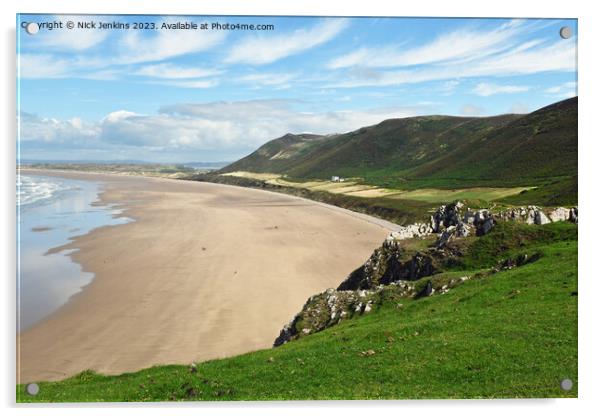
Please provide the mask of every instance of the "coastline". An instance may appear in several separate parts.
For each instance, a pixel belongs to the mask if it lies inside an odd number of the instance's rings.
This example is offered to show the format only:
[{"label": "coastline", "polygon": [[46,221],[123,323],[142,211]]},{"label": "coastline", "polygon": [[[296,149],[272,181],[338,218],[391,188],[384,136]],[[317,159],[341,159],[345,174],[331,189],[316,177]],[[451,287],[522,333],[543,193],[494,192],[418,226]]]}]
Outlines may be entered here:
[{"label": "coastline", "polygon": [[119,211],[108,205],[98,203],[100,190],[100,184],[95,181],[81,180],[44,176],[27,172],[21,178],[22,184],[19,190],[17,241],[19,245],[18,256],[18,271],[20,279],[18,289],[18,333],[47,317],[66,302],[93,278],[93,273],[82,272],[80,265],[72,260],[69,250],[61,251],[55,249],[70,243],[78,236],[84,235],[97,228],[117,225],[131,220],[119,215]]},{"label": "coastline", "polygon": [[101,204],[113,204],[121,210],[121,215],[136,220],[119,226],[100,227],[55,250],[74,249],[71,258],[95,275],[93,281],[49,317],[18,335],[18,382],[58,380],[88,369],[111,375],[159,364],[186,363],[224,357],[270,347],[279,330],[311,295],[335,285],[365,259],[390,231],[384,223],[369,221],[370,217],[296,197],[272,192],[225,185],[168,179],[106,174],[63,172],[35,170],[37,174],[101,181],[104,188],[100,193]]}]

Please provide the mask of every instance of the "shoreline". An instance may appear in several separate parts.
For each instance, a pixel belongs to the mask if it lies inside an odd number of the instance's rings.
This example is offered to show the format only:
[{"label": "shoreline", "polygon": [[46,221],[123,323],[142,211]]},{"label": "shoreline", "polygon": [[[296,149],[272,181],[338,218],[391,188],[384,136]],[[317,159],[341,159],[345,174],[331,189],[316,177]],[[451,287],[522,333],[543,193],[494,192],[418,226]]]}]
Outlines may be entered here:
[{"label": "shoreline", "polygon": [[[160,177],[115,173],[93,172],[83,172],[65,170],[61,170],[33,168],[23,168],[19,171],[30,172],[36,174],[84,180],[95,180],[92,178],[83,176],[106,176],[107,178],[114,177],[145,178],[155,180],[197,183],[227,187],[239,188],[261,192],[267,192],[272,194],[281,195],[319,205],[325,208],[346,214],[380,226],[390,232],[398,231],[403,227],[388,220],[323,202],[314,200],[296,195],[279,192],[267,189],[260,189],[233,184],[199,181],[189,179]],[[104,191],[101,191],[98,198],[102,200],[101,196]]]},{"label": "shoreline", "polygon": [[120,212],[110,205],[98,204],[101,189],[99,183],[94,181],[42,176],[37,173],[22,177],[25,186],[19,190],[24,199],[22,205],[18,205],[18,243],[20,249],[18,253],[20,283],[18,292],[19,296],[18,324],[17,331],[21,332],[43,320],[67,302],[71,296],[81,291],[81,288],[89,283],[93,277],[92,273],[82,272],[81,265],[74,261],[70,255],[70,250],[62,251],[62,247],[71,243],[76,237],[84,235],[99,227],[117,225],[131,220],[117,215]]},{"label": "shoreline", "polygon": [[186,363],[224,357],[270,347],[282,325],[290,320],[309,296],[336,284],[363,261],[388,234],[387,225],[368,221],[365,215],[301,198],[272,192],[233,186],[162,178],[22,169],[22,173],[101,181],[100,200],[102,204],[116,204],[121,216],[133,218],[134,222],[98,228],[57,249],[76,249],[69,256],[86,271],[94,273],[94,279],[58,310],[18,336],[18,381],[23,382],[38,380],[58,380],[88,369],[110,374],[136,370],[157,364]]}]

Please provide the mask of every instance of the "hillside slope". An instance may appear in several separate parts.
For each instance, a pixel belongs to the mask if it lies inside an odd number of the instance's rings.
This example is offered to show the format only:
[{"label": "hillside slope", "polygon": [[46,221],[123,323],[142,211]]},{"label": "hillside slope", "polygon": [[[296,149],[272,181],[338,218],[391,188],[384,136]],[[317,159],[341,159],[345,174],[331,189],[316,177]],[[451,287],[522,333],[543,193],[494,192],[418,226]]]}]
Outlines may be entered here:
[{"label": "hillside slope", "polygon": [[508,182],[519,183],[529,180],[531,185],[561,177],[571,177],[577,175],[577,97],[553,104],[521,117],[482,136],[463,144],[436,161],[424,164],[413,170],[409,176],[415,178],[430,178],[466,180],[503,180]]},{"label": "hillside slope", "polygon": [[290,134],[269,142],[250,155],[222,169],[221,173],[240,171],[285,174],[292,178],[307,178],[326,179],[333,175],[359,178],[367,183],[398,188],[493,186],[538,185],[547,183],[551,180],[567,180],[577,176],[577,97],[550,105],[527,115],[506,115],[479,118],[473,117],[427,116],[386,120],[378,124],[344,134],[325,136]]},{"label": "hillside slope", "polygon": [[268,142],[251,154],[221,169],[219,172],[224,172],[245,171],[267,173],[284,173],[293,168],[298,164],[309,159],[316,152],[328,141],[335,136],[324,136],[308,134],[286,134],[286,135]]}]

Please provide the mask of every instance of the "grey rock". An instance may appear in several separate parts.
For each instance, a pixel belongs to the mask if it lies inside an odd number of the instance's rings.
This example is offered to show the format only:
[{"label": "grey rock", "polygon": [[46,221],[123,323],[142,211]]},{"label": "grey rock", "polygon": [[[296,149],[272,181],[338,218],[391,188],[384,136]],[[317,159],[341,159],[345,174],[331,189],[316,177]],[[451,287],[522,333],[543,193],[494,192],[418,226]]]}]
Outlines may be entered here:
[{"label": "grey rock", "polygon": [[576,207],[572,207],[569,214],[569,221],[576,223],[578,223],[578,208]]},{"label": "grey rock", "polygon": [[438,239],[436,243],[436,247],[440,249],[448,244],[452,240],[456,238],[464,238],[470,235],[472,226],[467,224],[461,221],[458,225],[447,227],[441,234]]},{"label": "grey rock", "polygon": [[456,225],[462,222],[461,213],[461,209],[465,206],[460,202],[454,202],[447,205],[442,205],[435,211],[431,217],[430,222],[432,232],[437,233],[442,232],[444,228],[454,225]]},{"label": "grey rock", "polygon": [[543,225],[547,224],[551,222],[550,220],[543,211],[539,210],[536,210],[535,213],[535,224],[538,225]]},{"label": "grey rock", "polygon": [[480,231],[481,235],[485,235],[485,234],[489,233],[494,226],[495,223],[493,217],[488,217],[490,218],[485,219],[482,224],[480,228]]}]

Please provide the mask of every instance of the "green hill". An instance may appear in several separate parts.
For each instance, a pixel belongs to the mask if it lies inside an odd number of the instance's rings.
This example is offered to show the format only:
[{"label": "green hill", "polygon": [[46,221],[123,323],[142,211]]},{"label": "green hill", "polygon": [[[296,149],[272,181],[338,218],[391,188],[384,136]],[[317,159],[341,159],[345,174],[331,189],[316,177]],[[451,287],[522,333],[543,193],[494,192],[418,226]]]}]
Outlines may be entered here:
[{"label": "green hill", "polygon": [[527,115],[503,115],[492,117],[472,117],[426,116],[386,120],[376,125],[362,128],[349,133],[325,136],[289,134],[269,142],[250,155],[222,169],[221,173],[240,171],[286,174],[293,179],[327,179],[332,176],[355,177],[368,184],[401,189],[412,189],[429,187],[444,188],[457,188],[479,186],[507,187],[514,186],[546,186],[551,183],[564,182],[560,187],[571,202],[576,203],[577,147],[577,97],[550,105]]},{"label": "green hill", "polygon": [[573,98],[543,108],[530,114],[520,117],[481,136],[473,138],[437,160],[422,165],[411,172],[411,178],[466,181],[502,181],[506,183],[531,184],[544,183],[560,177],[573,177],[577,175],[577,98]]},{"label": "green hill", "polygon": [[320,146],[335,136],[325,136],[306,134],[288,134],[277,139],[270,141],[262,146],[256,151],[244,158],[220,170],[220,172],[246,171],[257,172],[283,173],[294,167],[297,164],[311,156],[315,151],[319,151]]},{"label": "green hill", "polygon": [[[577,397],[577,225],[569,223],[556,223],[540,226],[500,223],[486,236],[474,240],[463,256],[464,261],[448,271],[473,277],[446,293],[417,299],[407,298],[383,297],[370,313],[343,321],[339,324],[275,348],[258,351],[230,358],[199,363],[196,367],[178,365],[160,366],[118,376],[105,376],[88,371],[61,382],[41,382],[38,396],[28,396],[23,385],[16,386],[18,402],[72,401],[231,400],[374,399],[563,397]],[[537,261],[492,274],[479,273],[502,259],[522,253],[536,253]],[[565,391],[560,388],[560,380],[570,378],[574,384],[573,390]]]}]

